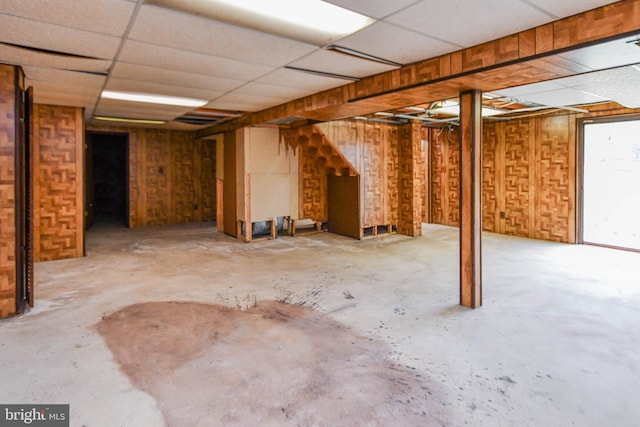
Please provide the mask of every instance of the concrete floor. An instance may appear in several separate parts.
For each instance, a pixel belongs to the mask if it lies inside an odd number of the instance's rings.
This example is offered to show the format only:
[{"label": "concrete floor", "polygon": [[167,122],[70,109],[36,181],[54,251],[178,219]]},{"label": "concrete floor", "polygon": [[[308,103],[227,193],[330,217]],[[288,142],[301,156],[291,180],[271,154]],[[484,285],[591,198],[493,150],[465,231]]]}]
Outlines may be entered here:
[{"label": "concrete floor", "polygon": [[[172,402],[189,402],[199,394],[199,404],[186,412],[201,425],[337,425],[331,415],[336,399],[326,387],[314,396],[314,384],[304,383],[306,355],[332,347],[313,343],[322,336],[303,336],[309,326],[324,323],[337,351],[349,339],[359,350],[340,359],[346,363],[370,352],[372,357],[356,363],[358,369],[381,362],[377,387],[384,389],[392,371],[407,378],[398,381],[412,402],[393,401],[395,394],[364,385],[369,374],[352,374],[353,368],[328,372],[346,405],[340,409],[342,425],[553,426],[636,426],[640,417],[640,254],[597,247],[567,245],[489,234],[483,236],[484,307],[474,311],[458,307],[457,229],[425,224],[423,237],[411,239],[397,234],[359,242],[326,233],[243,244],[216,232],[211,224],[125,230],[104,228],[87,233],[88,257],[36,264],[36,307],[23,316],[0,321],[0,403],[71,403],[71,426],[150,426],[179,425]],[[198,344],[197,353],[183,363],[213,374],[213,368],[241,375],[234,363],[252,371],[242,382],[227,382],[211,377],[203,385],[211,388],[211,401],[226,405],[226,419],[202,398],[203,390],[159,378],[165,387],[161,394],[141,383],[109,348],[114,342],[98,331],[106,319],[123,318],[135,303],[169,301],[208,303],[220,314],[220,306],[235,308],[254,319],[243,323],[242,353],[232,353],[236,345]],[[253,323],[255,319],[275,319],[256,312],[255,302],[277,300],[302,305],[306,317],[316,312],[316,320],[296,329]],[[300,356],[283,356],[276,372],[252,342],[267,346],[271,329],[279,350],[307,351]],[[139,370],[162,367],[163,354],[142,352],[136,362]],[[312,393],[286,410],[278,395],[289,388]],[[261,411],[265,405],[281,405],[282,413]],[[254,382],[260,380],[260,394],[251,396]],[[185,367],[171,365],[167,378]],[[140,347],[132,331],[130,349]],[[330,354],[315,358],[320,367]],[[209,368],[203,368],[201,357],[209,357]]]}]

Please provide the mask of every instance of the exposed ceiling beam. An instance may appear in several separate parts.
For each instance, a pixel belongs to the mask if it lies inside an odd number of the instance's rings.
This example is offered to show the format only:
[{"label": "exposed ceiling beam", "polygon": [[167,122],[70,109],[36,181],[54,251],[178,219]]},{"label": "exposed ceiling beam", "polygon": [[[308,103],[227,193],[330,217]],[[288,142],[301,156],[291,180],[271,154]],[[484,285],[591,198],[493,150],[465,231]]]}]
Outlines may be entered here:
[{"label": "exposed ceiling beam", "polygon": [[321,121],[335,120],[455,97],[463,90],[474,89],[489,91],[579,74],[590,70],[581,65],[558,56],[564,52],[640,33],[640,0],[625,0],[492,41],[431,59],[404,66],[399,69],[364,78],[358,81],[257,112],[248,114],[238,119],[196,131],[197,137],[204,137],[242,127],[256,125],[277,120],[284,117],[294,116]]}]

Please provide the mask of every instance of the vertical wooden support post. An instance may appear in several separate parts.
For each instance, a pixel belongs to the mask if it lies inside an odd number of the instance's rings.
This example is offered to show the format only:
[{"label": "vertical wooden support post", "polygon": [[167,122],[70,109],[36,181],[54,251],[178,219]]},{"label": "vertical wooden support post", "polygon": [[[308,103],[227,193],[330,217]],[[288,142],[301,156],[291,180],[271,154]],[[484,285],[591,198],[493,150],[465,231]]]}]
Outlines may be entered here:
[{"label": "vertical wooden support post", "polygon": [[460,259],[460,304],[466,307],[477,308],[482,305],[481,248],[482,214],[481,196],[482,170],[482,93],[478,90],[460,92]]}]

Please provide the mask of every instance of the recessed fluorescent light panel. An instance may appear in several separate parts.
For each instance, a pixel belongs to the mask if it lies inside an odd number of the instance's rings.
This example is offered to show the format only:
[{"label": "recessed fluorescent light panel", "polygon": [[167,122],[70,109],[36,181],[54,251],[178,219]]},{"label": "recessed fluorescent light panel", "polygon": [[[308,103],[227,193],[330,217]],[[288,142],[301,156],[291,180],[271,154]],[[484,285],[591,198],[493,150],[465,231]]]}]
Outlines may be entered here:
[{"label": "recessed fluorescent light panel", "polygon": [[158,95],[131,92],[111,91],[106,90],[102,92],[102,98],[127,101],[157,104],[190,107],[201,107],[209,102],[206,100]]},{"label": "recessed fluorescent light panel", "polygon": [[[460,112],[460,106],[449,101],[445,101],[442,108],[435,108],[430,111],[436,114],[441,114],[455,116],[459,116]],[[482,107],[481,112],[482,117],[488,117],[492,116],[506,113],[506,111],[496,109],[487,107]]]},{"label": "recessed fluorescent light panel", "polygon": [[161,125],[166,124],[166,121],[162,120],[141,119],[125,118],[118,117],[100,116],[94,116],[93,119],[95,120],[111,122],[123,123],[142,124]]},{"label": "recessed fluorescent light panel", "polygon": [[372,24],[375,20],[369,17],[321,0],[193,0],[186,2],[182,0],[148,0],[144,2],[201,16],[313,44],[318,46],[322,46],[342,38]]}]

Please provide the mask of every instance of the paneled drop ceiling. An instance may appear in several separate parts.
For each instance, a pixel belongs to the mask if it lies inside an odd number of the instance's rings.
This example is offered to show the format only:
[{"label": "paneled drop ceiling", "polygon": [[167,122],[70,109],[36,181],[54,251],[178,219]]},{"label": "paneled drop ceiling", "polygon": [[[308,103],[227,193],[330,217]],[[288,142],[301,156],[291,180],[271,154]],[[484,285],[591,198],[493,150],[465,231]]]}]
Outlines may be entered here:
[{"label": "paneled drop ceiling", "polygon": [[[206,108],[236,113],[257,111],[348,83],[353,80],[394,69],[394,65],[348,56],[326,49],[331,44],[353,49],[398,64],[407,64],[485,42],[613,2],[608,0],[329,0],[334,4],[373,18],[376,22],[355,33],[320,46],[313,37],[286,37],[193,14],[194,7],[208,7],[205,0],[3,0],[0,4],[0,62],[23,65],[28,85],[34,86],[35,102],[84,107],[88,122],[95,116],[106,116],[166,120],[168,128],[197,129],[197,125],[172,121],[189,112],[190,108],[100,99],[102,90],[125,91],[206,99]],[[598,46],[566,54],[566,59],[584,65],[585,72],[623,66],[614,70],[499,91],[497,95],[551,106],[581,104],[611,99],[633,103],[640,99],[640,67],[640,48],[632,43],[617,43],[610,46]],[[326,75],[306,73],[298,69],[317,71]],[[174,10],[187,5],[186,11]]]}]

